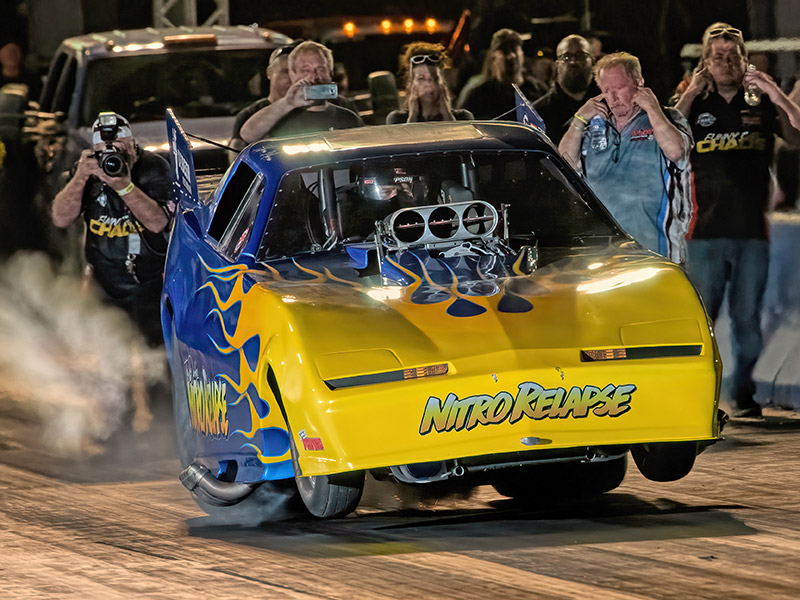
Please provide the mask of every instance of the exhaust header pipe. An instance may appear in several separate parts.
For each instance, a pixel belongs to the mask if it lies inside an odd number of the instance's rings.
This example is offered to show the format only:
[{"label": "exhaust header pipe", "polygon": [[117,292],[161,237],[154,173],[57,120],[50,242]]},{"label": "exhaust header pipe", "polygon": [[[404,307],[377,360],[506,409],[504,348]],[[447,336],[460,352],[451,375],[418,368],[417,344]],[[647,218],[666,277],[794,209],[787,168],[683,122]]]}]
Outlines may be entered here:
[{"label": "exhaust header pipe", "polygon": [[225,482],[221,481],[212,475],[209,469],[200,463],[192,463],[181,472],[179,478],[182,484],[198,498],[209,504],[222,507],[237,504],[253,492],[258,484],[248,484]]}]

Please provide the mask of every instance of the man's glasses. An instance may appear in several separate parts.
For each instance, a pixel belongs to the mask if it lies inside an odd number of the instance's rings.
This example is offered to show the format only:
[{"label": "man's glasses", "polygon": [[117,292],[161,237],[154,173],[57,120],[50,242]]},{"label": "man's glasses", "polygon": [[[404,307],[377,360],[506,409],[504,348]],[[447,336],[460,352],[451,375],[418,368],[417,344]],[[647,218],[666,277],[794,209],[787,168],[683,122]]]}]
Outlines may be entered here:
[{"label": "man's glasses", "polygon": [[715,28],[708,31],[708,37],[711,38],[717,37],[725,35],[742,38],[743,36],[742,31],[736,28],[730,27],[718,27],[720,28]]},{"label": "man's glasses", "polygon": [[583,62],[591,59],[591,54],[584,52],[579,52],[575,53],[564,53],[558,56],[556,60],[563,63],[570,62]]},{"label": "man's glasses", "polygon": [[411,65],[419,65],[423,64],[427,62],[434,65],[438,65],[442,61],[442,56],[439,54],[427,54],[423,55],[415,55],[410,58]]}]

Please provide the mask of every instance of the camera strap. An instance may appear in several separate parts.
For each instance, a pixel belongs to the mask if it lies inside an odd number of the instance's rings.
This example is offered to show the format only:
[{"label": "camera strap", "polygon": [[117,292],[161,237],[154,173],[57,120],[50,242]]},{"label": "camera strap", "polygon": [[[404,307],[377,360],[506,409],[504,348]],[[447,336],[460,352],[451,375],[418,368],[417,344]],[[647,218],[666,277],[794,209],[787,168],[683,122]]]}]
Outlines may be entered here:
[{"label": "camera strap", "polygon": [[138,285],[139,281],[135,269],[135,262],[141,251],[141,238],[138,232],[131,232],[128,236],[128,252],[125,263],[126,269],[136,282]]}]

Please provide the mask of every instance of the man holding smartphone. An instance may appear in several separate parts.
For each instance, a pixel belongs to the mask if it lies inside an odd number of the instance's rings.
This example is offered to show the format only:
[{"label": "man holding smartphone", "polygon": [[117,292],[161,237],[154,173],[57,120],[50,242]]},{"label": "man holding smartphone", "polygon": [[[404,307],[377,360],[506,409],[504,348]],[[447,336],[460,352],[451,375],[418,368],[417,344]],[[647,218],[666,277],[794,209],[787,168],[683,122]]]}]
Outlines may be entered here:
[{"label": "man holding smartphone", "polygon": [[311,41],[305,41],[293,49],[288,58],[289,74],[291,84],[284,97],[257,111],[241,127],[240,136],[247,143],[270,137],[282,137],[314,132],[363,126],[363,122],[360,117],[351,111],[328,101],[336,97],[335,84],[332,83],[333,61],[332,52],[324,45]]},{"label": "man holding smartphone", "polygon": [[697,205],[697,219],[688,248],[688,272],[702,297],[710,317],[716,320],[727,288],[735,363],[731,390],[735,417],[759,417],[762,409],[754,399],[755,386],[752,375],[762,347],[761,310],[769,263],[768,221],[770,176],[776,134],[795,137],[800,126],[800,108],[786,96],[768,75],[748,66],[748,55],[741,31],[718,21],[707,28],[702,38],[702,61],[676,106],[689,120],[697,144],[691,156]]},{"label": "man holding smartphone", "polygon": [[[685,238],[692,216],[689,164],[692,138],[685,118],[675,109],[662,109],[653,91],[645,86],[638,58],[624,51],[603,56],[595,65],[595,80],[602,93],[590,99],[576,112],[559,145],[559,151],[578,171],[582,171],[593,190],[622,227],[644,246],[680,264],[685,262]],[[595,131],[590,135],[588,124],[597,117]],[[604,138],[602,143],[594,143],[598,136]]]}]

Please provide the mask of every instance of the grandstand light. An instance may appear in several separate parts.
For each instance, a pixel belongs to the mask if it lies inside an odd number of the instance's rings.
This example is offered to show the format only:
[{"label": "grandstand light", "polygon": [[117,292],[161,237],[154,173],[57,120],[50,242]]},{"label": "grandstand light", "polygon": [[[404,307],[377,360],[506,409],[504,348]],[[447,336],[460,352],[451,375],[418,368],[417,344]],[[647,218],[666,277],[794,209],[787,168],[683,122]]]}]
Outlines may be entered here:
[{"label": "grandstand light", "polygon": [[391,31],[392,24],[391,23],[388,19],[381,20],[380,27],[383,34],[388,35]]},{"label": "grandstand light", "polygon": [[356,31],[356,27],[355,23],[351,22],[347,22],[343,27],[343,30],[346,36],[350,38],[354,37]]},{"label": "grandstand light", "polygon": [[438,24],[435,18],[428,18],[425,23],[428,33],[433,34],[438,28]]},{"label": "grandstand light", "polygon": [[407,18],[403,21],[403,25],[406,33],[410,33],[412,32],[414,27],[414,23],[413,19],[409,18]]}]

